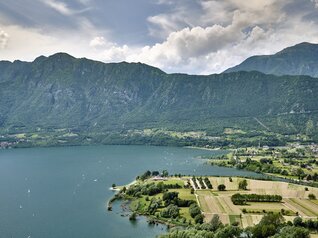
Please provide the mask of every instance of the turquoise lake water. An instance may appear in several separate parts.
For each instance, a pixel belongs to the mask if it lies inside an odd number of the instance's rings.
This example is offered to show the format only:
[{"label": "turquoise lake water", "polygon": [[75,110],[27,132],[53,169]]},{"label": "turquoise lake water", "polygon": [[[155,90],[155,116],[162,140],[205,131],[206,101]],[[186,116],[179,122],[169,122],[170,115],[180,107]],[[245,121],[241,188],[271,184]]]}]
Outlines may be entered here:
[{"label": "turquoise lake water", "polygon": [[122,212],[118,203],[112,212],[108,212],[106,208],[106,202],[114,193],[108,189],[112,183],[121,184],[126,184],[132,181],[136,176],[147,170],[160,170],[167,169],[171,174],[175,173],[201,175],[226,175],[231,176],[240,175],[244,176],[255,175],[254,173],[228,168],[217,167],[204,164],[204,160],[199,158],[200,156],[222,154],[222,151],[212,151],[184,148],[140,146],[84,146],[80,147],[38,148],[6,150],[0,150],[0,238],[94,238],[117,237],[153,237],[166,231],[165,226],[149,226],[144,218],[139,218],[136,223],[131,223],[127,217],[121,217]]}]

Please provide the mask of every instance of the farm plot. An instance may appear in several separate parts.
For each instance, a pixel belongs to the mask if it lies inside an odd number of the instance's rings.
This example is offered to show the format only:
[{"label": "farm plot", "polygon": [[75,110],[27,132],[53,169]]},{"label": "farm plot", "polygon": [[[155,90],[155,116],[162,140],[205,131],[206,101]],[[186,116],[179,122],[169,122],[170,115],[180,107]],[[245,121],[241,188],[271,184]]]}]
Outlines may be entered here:
[{"label": "farm plot", "polygon": [[297,198],[288,198],[284,199],[286,203],[286,206],[290,207],[292,209],[293,207],[295,211],[296,209],[300,215],[306,217],[317,217],[318,215],[318,206],[314,203],[308,200],[301,199]]},{"label": "farm plot", "polygon": [[250,212],[259,213],[257,212],[261,213],[265,210],[267,212],[281,212],[282,209],[291,211],[290,212],[290,213],[294,213],[293,210],[288,209],[284,204],[285,203],[281,203],[257,202],[251,202],[246,205],[238,206],[241,210],[245,209],[248,213]]},{"label": "farm plot", "polygon": [[235,224],[236,223],[240,225],[241,226],[242,226],[241,222],[241,218],[240,215],[229,215],[229,218],[230,224]]},{"label": "farm plot", "polygon": [[207,212],[211,213],[220,214],[226,213],[226,211],[224,207],[217,198],[218,197],[208,196],[201,197],[207,205]]},{"label": "farm plot", "polygon": [[304,186],[286,183],[286,182],[269,181],[249,180],[248,181],[249,185],[248,188],[251,193],[263,194],[276,195],[280,195],[284,197],[290,198],[293,197],[304,198],[308,198],[308,194],[311,193],[315,194],[318,198],[318,188],[314,188],[310,187],[306,189],[308,189],[308,191],[306,191]]},{"label": "farm plot", "polygon": [[232,182],[231,183],[229,177],[212,177],[214,178],[209,178],[210,181],[213,187],[213,188],[217,189],[218,185],[223,184],[225,185],[227,190],[230,191],[237,190],[238,188],[238,182],[244,179],[238,178],[232,178]]},{"label": "farm plot", "polygon": [[[218,214],[218,215],[220,219],[223,224],[230,224],[230,220],[229,215],[225,214]],[[205,218],[206,223],[207,222],[211,221],[212,217],[213,219],[214,214],[204,214]]]},{"label": "farm plot", "polygon": [[238,206],[235,206],[232,202],[230,196],[218,196],[212,195],[214,194],[209,191],[198,191],[197,194],[199,199],[200,205],[201,205],[203,210],[208,213],[212,213],[223,214],[223,213],[231,215],[238,215],[242,212],[241,211]]},{"label": "farm plot", "polygon": [[245,228],[249,226],[252,226],[259,223],[263,216],[261,215],[255,215],[245,214],[241,216],[241,219],[242,227]]},{"label": "farm plot", "polygon": [[[206,218],[206,222],[210,220],[214,214],[218,214],[221,220],[227,224],[235,222],[244,227],[245,227],[257,224],[261,219],[265,213],[271,212],[282,213],[286,220],[292,221],[295,217],[297,213],[305,219],[316,218],[318,215],[318,200],[308,200],[308,194],[313,192],[318,198],[318,188],[313,188],[309,187],[305,189],[305,186],[298,185],[275,181],[263,181],[250,179],[246,179],[248,184],[247,190],[238,190],[238,183],[244,179],[232,177],[232,183],[228,177],[209,177],[210,181],[214,189],[198,190],[195,191],[200,206]],[[231,199],[231,196],[237,193],[244,194],[275,195],[279,195],[283,197],[283,202],[248,202],[247,205],[234,205]],[[223,183],[226,187],[226,191],[218,191],[217,186]]]}]

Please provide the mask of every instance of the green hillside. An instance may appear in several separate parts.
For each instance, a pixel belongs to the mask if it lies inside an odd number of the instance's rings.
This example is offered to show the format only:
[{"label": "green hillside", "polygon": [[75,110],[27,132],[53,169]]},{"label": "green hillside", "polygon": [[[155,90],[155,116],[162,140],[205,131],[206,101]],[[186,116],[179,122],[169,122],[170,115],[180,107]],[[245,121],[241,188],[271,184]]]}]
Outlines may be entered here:
[{"label": "green hillside", "polygon": [[156,68],[141,63],[118,63],[107,64],[86,59],[77,59],[64,53],[59,53],[49,57],[39,57],[33,62],[0,62],[0,126],[2,133],[17,133],[39,131],[55,131],[61,129],[68,129],[79,132],[119,132],[133,129],[156,128],[162,128],[175,131],[206,131],[210,134],[217,135],[222,134],[226,128],[241,129],[245,131],[266,131],[283,134],[305,132],[314,133],[317,129],[318,95],[318,79],[305,76],[280,76],[267,75],[257,72],[239,72],[201,76],[178,74],[167,74]]}]

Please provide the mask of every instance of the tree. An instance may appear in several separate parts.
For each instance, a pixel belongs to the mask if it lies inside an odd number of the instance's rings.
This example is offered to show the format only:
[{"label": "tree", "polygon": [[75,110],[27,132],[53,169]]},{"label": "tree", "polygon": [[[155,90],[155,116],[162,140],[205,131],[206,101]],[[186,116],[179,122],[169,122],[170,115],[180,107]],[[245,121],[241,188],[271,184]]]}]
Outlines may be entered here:
[{"label": "tree", "polygon": [[164,202],[166,206],[172,203],[176,204],[178,200],[178,192],[165,192],[163,195],[162,199]]},{"label": "tree", "polygon": [[175,218],[179,216],[179,208],[175,205],[170,204],[170,205],[162,210],[160,214],[161,214],[162,217],[167,218]]},{"label": "tree", "polygon": [[311,200],[315,200],[316,198],[317,197],[313,194],[311,192],[308,196],[309,199]]},{"label": "tree", "polygon": [[169,174],[167,170],[163,170],[162,173],[163,178],[164,177],[168,177]]},{"label": "tree", "polygon": [[129,220],[134,221],[135,221],[137,216],[136,212],[134,212],[129,216]]},{"label": "tree", "polygon": [[218,190],[221,191],[225,191],[226,190],[226,186],[224,184],[220,184],[219,186],[218,184]]},{"label": "tree", "polygon": [[248,186],[247,181],[245,178],[244,180],[240,181],[239,184],[239,189],[242,190],[247,190],[247,184]]},{"label": "tree", "polygon": [[160,174],[159,171],[152,171],[152,176],[158,176]]},{"label": "tree", "polygon": [[306,176],[305,172],[300,168],[297,168],[295,172],[295,175],[298,176],[299,179],[301,179]]},{"label": "tree", "polygon": [[195,216],[194,219],[196,224],[202,224],[204,220],[204,216],[201,214],[199,214]]},{"label": "tree", "polygon": [[303,221],[301,217],[298,216],[294,218],[293,222],[294,226],[303,226]]},{"label": "tree", "polygon": [[140,176],[139,175],[139,179],[143,181],[147,179],[151,176],[151,171],[147,170],[149,171],[147,171],[143,174]]},{"label": "tree", "polygon": [[277,234],[272,238],[309,238],[310,236],[310,234],[308,230],[302,227],[298,227],[286,226],[280,230],[279,234]]},{"label": "tree", "polygon": [[216,231],[221,225],[222,227],[222,222],[220,220],[219,215],[215,214],[215,216],[214,214],[210,222],[212,230],[212,231]]},{"label": "tree", "polygon": [[228,225],[223,228],[218,230],[215,235],[215,238],[233,238],[240,237],[241,232],[242,232],[240,228],[238,227],[230,226]]},{"label": "tree", "polygon": [[281,175],[286,176],[290,175],[289,174],[287,170],[282,170]]},{"label": "tree", "polygon": [[201,211],[197,204],[193,203],[195,204],[190,205],[189,210],[190,216],[193,218],[199,214],[201,214]]},{"label": "tree", "polygon": [[275,235],[279,226],[281,225],[284,220],[283,216],[279,213],[268,213],[262,218],[259,224],[255,225],[252,229],[253,238],[266,238]]}]

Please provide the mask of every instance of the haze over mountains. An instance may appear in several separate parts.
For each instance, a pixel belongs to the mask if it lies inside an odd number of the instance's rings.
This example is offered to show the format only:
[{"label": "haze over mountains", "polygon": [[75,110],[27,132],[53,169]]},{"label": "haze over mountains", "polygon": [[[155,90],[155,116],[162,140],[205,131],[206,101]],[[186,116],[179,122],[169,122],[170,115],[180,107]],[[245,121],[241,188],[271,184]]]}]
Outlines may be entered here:
[{"label": "haze over mountains", "polygon": [[[318,102],[318,79],[303,75],[318,76],[318,45],[303,43],[284,50],[272,56],[257,56],[249,58],[240,65],[226,71],[226,73],[203,76],[179,74],[167,74],[159,69],[141,63],[113,63],[107,64],[86,59],[77,59],[65,53],[60,53],[47,57],[41,56],[33,62],[16,61],[12,63],[7,61],[0,61],[0,126],[2,130],[27,131],[56,128],[74,128],[78,130],[117,130],[136,128],[166,127],[199,130],[209,129],[222,131],[224,127],[269,129],[286,132],[297,132],[305,130],[307,120],[312,120],[315,126],[317,122]],[[268,75],[263,73],[282,75],[291,74],[298,76],[284,76]],[[253,72],[239,72],[243,70]]]}]

